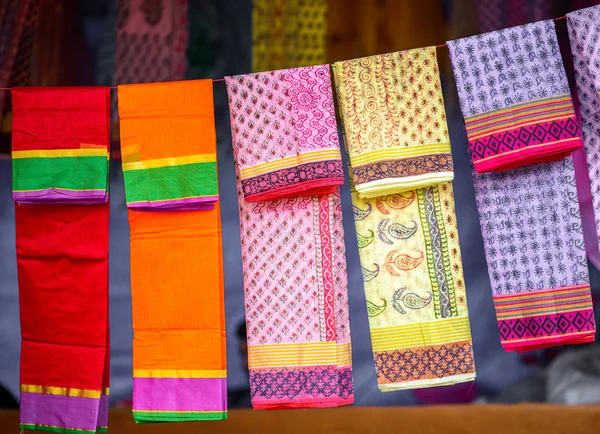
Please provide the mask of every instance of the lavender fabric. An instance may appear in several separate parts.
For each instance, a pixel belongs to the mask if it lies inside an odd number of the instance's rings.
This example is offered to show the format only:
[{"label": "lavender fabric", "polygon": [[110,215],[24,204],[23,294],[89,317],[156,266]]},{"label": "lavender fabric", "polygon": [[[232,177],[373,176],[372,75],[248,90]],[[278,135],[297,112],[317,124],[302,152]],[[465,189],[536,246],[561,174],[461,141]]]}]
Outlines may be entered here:
[{"label": "lavender fabric", "polygon": [[460,104],[464,118],[532,100],[560,95],[569,94],[568,82],[559,50],[554,21],[546,20],[456,40],[449,41],[448,45],[458,91]]},{"label": "lavender fabric", "polygon": [[600,242],[600,5],[576,11],[567,15],[567,22],[573,59],[582,126],[582,132],[587,159],[593,206],[595,213],[595,218],[597,237],[597,241]]},{"label": "lavender fabric", "polygon": [[540,164],[498,173],[473,174],[476,198],[492,290],[495,295],[565,287],[590,283],[588,273],[572,158],[568,157],[555,162]]},{"label": "lavender fabric", "polygon": [[98,419],[98,399],[90,398],[23,392],[21,394],[21,413],[20,418],[22,424],[28,424],[45,425],[53,427],[64,427],[72,429],[95,431],[100,421]]}]

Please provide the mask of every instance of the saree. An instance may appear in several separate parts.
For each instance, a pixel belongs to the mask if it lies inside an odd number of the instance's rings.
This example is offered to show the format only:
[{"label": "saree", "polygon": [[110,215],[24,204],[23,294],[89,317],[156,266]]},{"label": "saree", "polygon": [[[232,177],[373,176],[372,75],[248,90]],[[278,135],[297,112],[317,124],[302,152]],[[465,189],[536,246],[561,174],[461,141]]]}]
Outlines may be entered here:
[{"label": "saree", "polygon": [[13,111],[12,156],[13,178],[13,199],[20,203],[51,203],[88,204],[102,203],[108,201],[109,115],[109,87],[104,87],[30,88],[16,88],[12,90]]},{"label": "saree", "polygon": [[[149,211],[195,209],[212,209],[218,198],[218,190],[216,156],[212,80],[192,80],[183,82],[158,83],[118,86],[119,97],[127,103],[118,105],[121,124],[121,155],[127,205],[129,209]],[[144,141],[151,137],[162,140],[162,145],[149,146]]]},{"label": "saree", "polygon": [[346,146],[352,168],[354,185],[360,198],[371,198],[410,190],[453,180],[454,175],[452,156],[449,142],[435,47],[386,54],[333,63],[339,109],[343,112]]},{"label": "saree", "polygon": [[[330,407],[352,404],[354,398],[348,304],[346,264],[340,194],[338,189],[332,194],[298,196],[266,201],[250,202],[244,198],[241,175],[242,162],[251,152],[257,152],[259,146],[251,147],[242,140],[243,125],[238,110],[239,93],[232,92],[238,81],[235,77],[227,77],[234,155],[238,180],[238,199],[240,210],[241,240],[251,397],[253,409],[276,409]],[[268,151],[279,152],[277,142],[271,142]]]},{"label": "saree", "polygon": [[[207,80],[178,83],[119,86],[119,104],[126,196],[129,203],[132,197],[143,197],[145,206],[141,208],[129,207],[131,288],[134,338],[133,343],[133,416],[136,423],[224,420],[227,416],[225,314],[220,210],[216,188],[217,183],[215,126],[213,122],[211,84]],[[133,162],[144,167],[127,168]],[[209,196],[204,196],[205,189],[210,189]],[[148,201],[146,194],[155,194]]]},{"label": "saree", "polygon": [[459,95],[459,100],[465,123],[472,161],[477,172],[503,171],[534,164],[562,159],[582,146],[566,75],[560,53],[553,20],[547,20],[447,42]]},{"label": "saree", "polygon": [[[337,92],[345,139],[350,161],[352,201],[378,387],[382,391],[389,391],[447,385],[475,380],[475,369],[452,187],[453,171],[452,158],[434,47],[334,64]],[[372,162],[380,160],[382,183],[374,181],[364,197],[358,186],[370,183],[357,173],[378,173],[364,156],[370,156]],[[394,170],[394,166],[407,168],[406,172]]]},{"label": "saree", "polygon": [[15,204],[17,262],[21,324],[20,407],[21,429],[27,430],[66,433],[71,432],[91,433],[106,432],[108,421],[109,364],[108,271],[109,204],[87,205],[62,205],[58,204],[26,205]]},{"label": "saree", "polygon": [[327,7],[327,1],[323,0],[254,0],[252,6],[252,71],[258,72],[304,66],[320,65],[326,61]]},{"label": "saree", "polygon": [[280,199],[289,197],[334,194],[344,181],[343,169],[338,139],[331,83],[328,64],[230,77],[226,78],[230,101],[234,139],[234,146],[244,200],[251,202]]},{"label": "saree", "polygon": [[568,157],[560,160],[498,173],[473,174],[478,211],[502,346],[508,351],[526,352],[551,346],[592,342],[595,335],[595,325],[576,186],[572,158]]},{"label": "saree", "polygon": [[595,6],[567,14],[567,20],[571,49],[573,55],[575,76],[582,124],[582,133],[587,159],[587,165],[591,187],[592,199],[593,204],[598,242],[600,242],[600,119],[598,115],[600,108],[600,54],[598,50],[598,41],[600,37],[600,28],[598,24],[600,17],[600,6]]}]

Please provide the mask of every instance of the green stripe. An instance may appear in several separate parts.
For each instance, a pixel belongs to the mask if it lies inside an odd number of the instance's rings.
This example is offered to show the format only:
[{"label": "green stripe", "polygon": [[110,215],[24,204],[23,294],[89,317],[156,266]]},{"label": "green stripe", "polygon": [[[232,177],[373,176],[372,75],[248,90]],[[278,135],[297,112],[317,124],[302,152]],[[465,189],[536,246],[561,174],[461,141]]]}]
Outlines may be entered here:
[{"label": "green stripe", "polygon": [[207,162],[138,170],[124,171],[124,177],[127,203],[181,199],[202,196],[218,196],[217,166],[215,162]]},{"label": "green stripe", "polygon": [[135,422],[139,424],[144,423],[178,422],[199,421],[222,420],[227,420],[228,415],[226,411],[220,412],[150,412],[134,411],[133,415]]},{"label": "green stripe", "polygon": [[104,433],[108,432],[108,428],[106,427],[97,427],[96,432],[99,433]]},{"label": "green stripe", "polygon": [[106,157],[60,157],[56,158],[18,158],[12,160],[13,176],[13,191],[31,191],[55,188],[77,190],[107,189],[108,175],[108,161]]},{"label": "green stripe", "polygon": [[94,433],[97,431],[92,430],[70,429],[71,428],[55,427],[41,426],[33,424],[20,424],[20,429],[23,430],[39,431],[56,433],[73,434]]}]

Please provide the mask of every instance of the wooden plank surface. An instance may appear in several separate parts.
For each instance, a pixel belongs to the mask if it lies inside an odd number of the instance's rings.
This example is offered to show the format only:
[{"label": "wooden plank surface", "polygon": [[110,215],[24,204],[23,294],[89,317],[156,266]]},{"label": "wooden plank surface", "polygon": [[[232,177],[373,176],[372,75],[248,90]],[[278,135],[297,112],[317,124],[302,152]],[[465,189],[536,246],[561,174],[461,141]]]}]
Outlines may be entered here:
[{"label": "wooden plank surface", "polygon": [[[588,406],[576,407],[541,405],[485,406],[468,406],[410,407],[388,407],[384,408],[362,407],[348,407],[335,409],[256,412],[249,410],[230,411],[228,421],[168,424],[135,425],[129,411],[121,409],[110,410],[109,433],[118,434],[208,433],[215,434],[227,433],[260,434],[315,434],[319,433],[338,434],[432,434],[436,433],[445,434],[588,434],[600,432],[600,406]],[[18,433],[18,412],[0,410],[0,434]]]}]

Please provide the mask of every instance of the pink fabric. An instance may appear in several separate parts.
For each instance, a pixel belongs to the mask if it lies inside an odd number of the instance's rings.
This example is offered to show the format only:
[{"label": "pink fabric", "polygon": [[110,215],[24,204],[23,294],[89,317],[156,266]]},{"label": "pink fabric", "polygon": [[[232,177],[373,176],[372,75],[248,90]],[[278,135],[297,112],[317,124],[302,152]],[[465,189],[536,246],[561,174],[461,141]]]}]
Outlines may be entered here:
[{"label": "pink fabric", "polygon": [[[250,201],[245,182],[253,177],[242,178],[241,172],[250,167],[315,150],[332,150],[337,152],[343,182],[328,65],[225,78],[228,90],[234,153],[238,178],[238,190],[251,394],[254,409],[333,407],[353,403],[353,393],[345,249],[343,235],[342,212],[339,189],[335,186],[332,194],[311,195],[305,191],[299,196],[255,202]],[[333,354],[319,357],[312,355],[324,348],[334,349]],[[302,184],[295,178],[286,187],[293,189]],[[276,344],[293,344],[299,346],[298,350]],[[262,186],[255,182],[251,188]],[[302,173],[299,169],[292,177]]]},{"label": "pink fabric", "polygon": [[329,69],[329,65],[314,66],[226,77],[227,88],[229,95],[235,158],[241,183],[241,190],[246,200],[252,202],[310,195],[334,194],[337,186],[344,184],[344,177],[339,144]]}]

